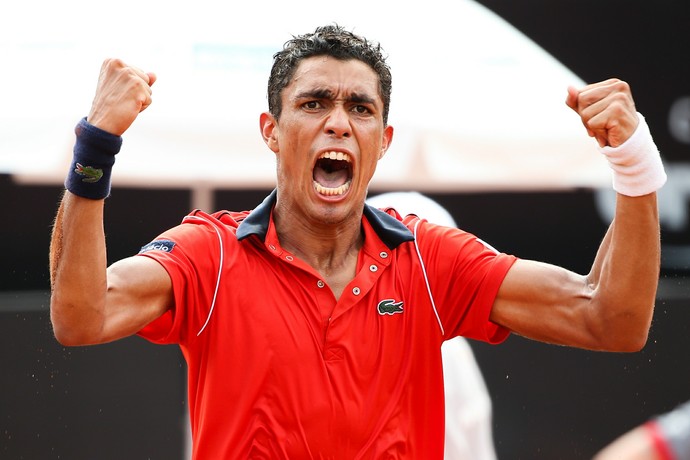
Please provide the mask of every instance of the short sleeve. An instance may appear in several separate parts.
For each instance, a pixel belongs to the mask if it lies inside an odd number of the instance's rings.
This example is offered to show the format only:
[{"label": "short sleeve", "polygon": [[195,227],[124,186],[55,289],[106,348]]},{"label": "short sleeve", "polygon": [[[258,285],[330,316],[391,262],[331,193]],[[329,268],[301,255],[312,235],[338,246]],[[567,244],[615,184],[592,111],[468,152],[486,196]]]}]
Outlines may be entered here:
[{"label": "short sleeve", "polygon": [[435,225],[422,221],[418,234],[418,240],[423,253],[431,289],[447,339],[458,335],[495,344],[504,341],[510,334],[509,330],[489,320],[493,305],[499,289],[507,273],[518,258],[514,256],[500,252],[470,233],[454,228]]},{"label": "short sleeve", "polygon": [[141,249],[138,256],[147,257],[155,260],[162,265],[171,278],[174,296],[174,304],[171,309],[139,331],[138,335],[153,342],[162,344],[183,343],[194,338],[203,327],[213,306],[220,276],[220,259],[222,244],[222,225],[207,216],[194,215],[186,218],[180,225],[165,232]]}]

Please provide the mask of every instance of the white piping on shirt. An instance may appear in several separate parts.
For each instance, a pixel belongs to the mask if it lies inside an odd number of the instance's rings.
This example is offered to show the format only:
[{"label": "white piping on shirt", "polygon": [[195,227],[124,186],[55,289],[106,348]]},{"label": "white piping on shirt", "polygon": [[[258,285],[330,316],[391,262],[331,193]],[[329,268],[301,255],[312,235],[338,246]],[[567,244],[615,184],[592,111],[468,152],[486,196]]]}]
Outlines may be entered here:
[{"label": "white piping on shirt", "polygon": [[198,332],[197,337],[202,333],[209,323],[216,304],[216,300],[219,289],[224,259],[224,250],[222,236],[216,225],[211,221],[200,216],[195,215],[186,217],[185,219],[197,219],[210,224],[216,232],[219,243],[219,263],[217,279],[212,301],[206,321]]},{"label": "white piping on shirt", "polygon": [[426,270],[417,241],[417,228],[422,219],[419,219],[415,224],[413,233],[414,235],[414,243],[418,258],[420,262],[421,267],[427,290],[429,298],[442,334],[444,337],[445,335],[444,328],[440,319],[431,290]]}]

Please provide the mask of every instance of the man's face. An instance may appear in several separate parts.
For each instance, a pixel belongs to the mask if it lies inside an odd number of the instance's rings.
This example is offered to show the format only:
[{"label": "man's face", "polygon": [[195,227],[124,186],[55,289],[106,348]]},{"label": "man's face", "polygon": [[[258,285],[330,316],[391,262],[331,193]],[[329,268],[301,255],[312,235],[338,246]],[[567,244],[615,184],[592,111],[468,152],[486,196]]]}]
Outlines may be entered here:
[{"label": "man's face", "polygon": [[367,194],[367,188],[376,168],[377,163],[389,146],[393,131],[392,127],[384,127],[382,118],[383,102],[378,91],[379,83],[377,74],[366,64],[357,60],[344,61],[323,56],[307,58],[299,64],[289,85],[284,88],[281,95],[283,108],[278,122],[270,114],[262,114],[261,123],[262,133],[267,144],[277,155],[279,205],[303,214],[302,218],[320,223],[332,224],[341,222],[362,206]]}]

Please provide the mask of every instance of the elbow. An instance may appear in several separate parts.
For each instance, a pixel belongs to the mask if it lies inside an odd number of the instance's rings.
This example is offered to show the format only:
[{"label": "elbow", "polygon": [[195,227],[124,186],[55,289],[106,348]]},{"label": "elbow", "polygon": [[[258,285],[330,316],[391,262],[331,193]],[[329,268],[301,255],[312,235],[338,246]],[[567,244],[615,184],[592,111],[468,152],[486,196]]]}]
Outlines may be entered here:
[{"label": "elbow", "polygon": [[53,321],[53,332],[55,338],[59,344],[65,347],[73,347],[85,345],[85,343],[76,336],[68,331],[63,327],[58,327]]},{"label": "elbow", "polygon": [[95,342],[89,339],[89,336],[73,328],[58,321],[52,321],[53,333],[55,338],[59,344],[65,347],[73,347],[89,345]]},{"label": "elbow", "polygon": [[641,351],[646,346],[648,335],[647,333],[622,333],[619,338],[608,345],[608,351],[624,353],[633,353]]},{"label": "elbow", "polygon": [[50,306],[50,315],[53,332],[55,338],[62,346],[69,347],[88,345],[99,342],[94,339],[94,335],[85,322],[80,317],[80,315],[75,314],[76,310],[69,305],[59,301],[53,296]]},{"label": "elbow", "polygon": [[648,338],[650,326],[650,321],[644,321],[640,323],[623,321],[619,324],[607,327],[607,331],[600,340],[602,350],[607,351],[625,353],[632,353],[641,351],[646,345]]},{"label": "elbow", "polygon": [[87,345],[93,342],[88,340],[88,336],[78,329],[79,328],[63,320],[55,315],[51,314],[51,320],[53,332],[55,338],[59,344],[65,347],[73,347]]},{"label": "elbow", "polygon": [[628,299],[624,301],[619,300],[614,302],[598,303],[594,311],[596,311],[595,320],[591,325],[595,325],[590,331],[595,338],[596,348],[603,351],[627,353],[640,352],[647,344],[654,308],[654,300],[636,299],[632,301]]}]

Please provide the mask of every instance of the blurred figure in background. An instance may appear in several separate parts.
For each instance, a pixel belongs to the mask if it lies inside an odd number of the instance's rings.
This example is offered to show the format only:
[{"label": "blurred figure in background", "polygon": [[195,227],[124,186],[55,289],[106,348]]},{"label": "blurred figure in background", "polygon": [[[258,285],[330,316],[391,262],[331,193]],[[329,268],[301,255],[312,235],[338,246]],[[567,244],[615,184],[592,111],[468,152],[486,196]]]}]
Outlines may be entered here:
[{"label": "blurred figure in background", "polygon": [[[495,460],[496,456],[492,433],[492,402],[480,369],[469,344],[462,336],[443,342],[442,355],[444,376],[446,417],[445,422],[445,460]],[[434,200],[417,192],[390,192],[374,196],[367,199],[369,205],[383,209],[394,208],[402,215],[414,214],[433,223],[450,227],[457,227],[456,223],[451,214]]]},{"label": "blurred figure in background", "polygon": [[615,440],[596,455],[593,460],[690,460],[690,400],[672,410],[653,418],[643,424],[636,427]]}]

